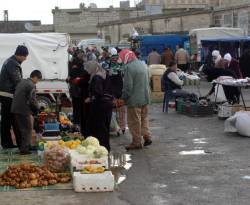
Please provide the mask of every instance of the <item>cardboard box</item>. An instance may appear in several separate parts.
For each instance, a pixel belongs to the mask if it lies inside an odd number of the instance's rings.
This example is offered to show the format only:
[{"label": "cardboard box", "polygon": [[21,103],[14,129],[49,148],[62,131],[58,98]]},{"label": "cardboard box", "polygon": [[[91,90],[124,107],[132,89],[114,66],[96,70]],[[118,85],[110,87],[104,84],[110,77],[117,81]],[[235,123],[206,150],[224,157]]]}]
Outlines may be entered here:
[{"label": "cardboard box", "polygon": [[152,92],[151,95],[151,99],[156,100],[163,100],[164,98],[164,92]]},{"label": "cardboard box", "polygon": [[161,76],[160,75],[156,76],[157,75],[153,76],[152,77],[152,91],[155,92],[161,92],[162,91],[161,88]]}]

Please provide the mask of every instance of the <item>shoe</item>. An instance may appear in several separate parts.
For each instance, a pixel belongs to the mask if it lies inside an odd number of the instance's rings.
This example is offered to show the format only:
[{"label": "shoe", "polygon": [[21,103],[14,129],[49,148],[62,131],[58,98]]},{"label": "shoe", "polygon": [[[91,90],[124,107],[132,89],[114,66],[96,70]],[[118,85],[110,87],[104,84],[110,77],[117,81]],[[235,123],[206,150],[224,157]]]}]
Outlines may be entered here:
[{"label": "shoe", "polygon": [[20,155],[29,155],[33,153],[29,151],[20,151]]},{"label": "shoe", "polygon": [[150,140],[146,140],[144,143],[144,147],[149,146],[152,144],[152,140],[148,139]]},{"label": "shoe", "polygon": [[9,149],[18,148],[18,146],[16,145],[2,145],[2,148],[5,149]]},{"label": "shoe", "polygon": [[142,149],[142,145],[138,145],[140,146],[131,144],[127,146],[125,146],[125,148],[127,151],[132,150],[137,150]]}]

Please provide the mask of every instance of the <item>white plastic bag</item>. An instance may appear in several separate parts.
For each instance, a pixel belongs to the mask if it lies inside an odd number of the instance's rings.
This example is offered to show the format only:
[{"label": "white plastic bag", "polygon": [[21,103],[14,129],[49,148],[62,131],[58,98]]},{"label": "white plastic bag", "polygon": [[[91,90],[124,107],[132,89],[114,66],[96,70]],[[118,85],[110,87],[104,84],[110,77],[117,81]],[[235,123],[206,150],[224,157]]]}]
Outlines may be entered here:
[{"label": "white plastic bag", "polygon": [[238,131],[238,132],[240,135],[250,137],[250,113],[248,112],[240,112],[237,117],[236,124],[236,128]]},{"label": "white plastic bag", "polygon": [[218,85],[218,83],[215,87],[215,98],[217,94],[216,102],[226,102],[227,100],[225,95],[224,90],[222,85]]},{"label": "white plastic bag", "polygon": [[117,122],[116,113],[114,112],[113,111],[112,115],[110,127],[110,134],[112,135],[116,135],[118,132],[119,134],[120,128]]},{"label": "white plastic bag", "polygon": [[250,112],[246,112],[242,111],[240,112],[238,112],[233,116],[229,118],[225,121],[225,132],[238,132],[240,135],[250,137]]}]

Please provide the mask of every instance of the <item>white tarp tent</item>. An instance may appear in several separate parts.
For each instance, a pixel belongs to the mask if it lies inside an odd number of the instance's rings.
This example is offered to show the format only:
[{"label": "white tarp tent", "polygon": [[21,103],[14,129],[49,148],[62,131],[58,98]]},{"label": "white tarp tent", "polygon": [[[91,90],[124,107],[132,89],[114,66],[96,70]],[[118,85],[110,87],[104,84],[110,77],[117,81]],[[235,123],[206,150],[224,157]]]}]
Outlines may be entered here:
[{"label": "white tarp tent", "polygon": [[41,71],[44,79],[48,80],[57,79],[62,80],[68,78],[68,54],[67,50],[69,46],[69,37],[67,34],[59,33],[41,33],[37,34],[25,33],[21,33],[17,34],[0,34],[0,69],[7,58],[14,54],[17,45],[23,45],[27,46],[29,51],[29,55],[26,61],[22,65],[24,78],[28,78],[32,70],[37,69]]},{"label": "white tarp tent", "polygon": [[240,37],[245,36],[244,31],[244,30],[240,28],[236,28],[218,27],[211,27],[213,28],[208,28],[194,29],[190,31],[189,35],[190,37],[195,36],[196,36],[197,42],[199,45],[201,42],[201,40],[216,39],[216,38],[231,37]]}]

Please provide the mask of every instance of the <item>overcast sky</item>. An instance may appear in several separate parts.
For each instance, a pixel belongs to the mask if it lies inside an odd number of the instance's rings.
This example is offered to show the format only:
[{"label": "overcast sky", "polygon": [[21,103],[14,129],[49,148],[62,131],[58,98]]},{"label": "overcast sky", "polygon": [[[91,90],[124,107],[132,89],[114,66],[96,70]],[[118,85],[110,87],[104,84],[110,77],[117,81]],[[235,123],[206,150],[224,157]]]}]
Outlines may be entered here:
[{"label": "overcast sky", "polygon": [[[51,11],[56,5],[60,8],[79,8],[79,4],[82,2],[86,4],[87,5],[89,5],[89,3],[95,3],[100,7],[108,7],[113,4],[116,8],[119,4],[120,0],[0,0],[0,20],[3,20],[3,10],[8,10],[9,12],[9,20],[41,20],[43,24],[52,24],[53,20]],[[134,0],[130,0],[131,4],[133,5]]]}]

